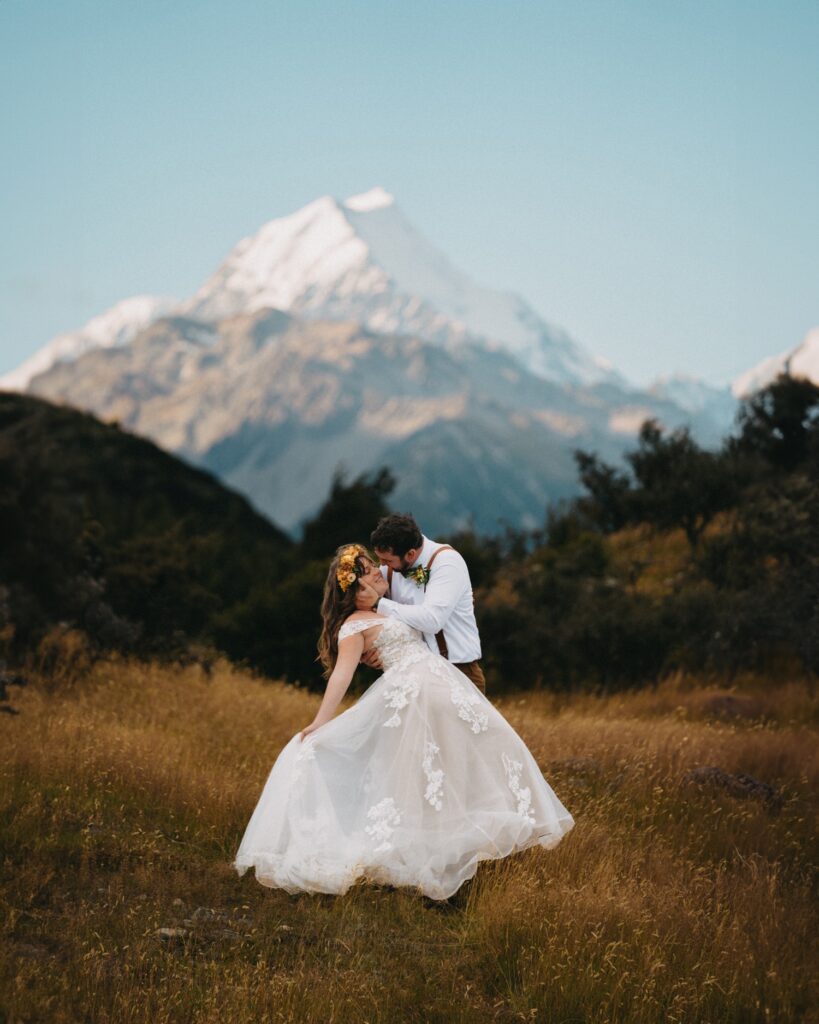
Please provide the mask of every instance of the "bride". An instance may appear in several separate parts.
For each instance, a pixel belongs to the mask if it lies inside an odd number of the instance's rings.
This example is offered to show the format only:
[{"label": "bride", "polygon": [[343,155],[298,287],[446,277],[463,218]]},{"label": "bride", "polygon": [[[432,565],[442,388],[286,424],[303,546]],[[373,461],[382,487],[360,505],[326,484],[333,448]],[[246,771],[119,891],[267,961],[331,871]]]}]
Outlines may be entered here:
[{"label": "bride", "polygon": [[[241,876],[252,866],[259,883],[291,892],[343,893],[358,880],[413,887],[432,899],[446,900],[475,873],[480,860],[495,859],[536,844],[551,849],[573,826],[574,820],[549,786],[524,742],[478,688],[457,668],[427,646],[421,633],[399,620],[356,609],[356,593],[362,581],[383,595],[388,585],[364,547],[350,544],[338,550],[329,568],[322,606],[323,627],[318,650],[329,682],[315,720],[286,744],[273,766],[232,863]],[[364,653],[377,649],[384,672],[351,708],[334,717]]]}]

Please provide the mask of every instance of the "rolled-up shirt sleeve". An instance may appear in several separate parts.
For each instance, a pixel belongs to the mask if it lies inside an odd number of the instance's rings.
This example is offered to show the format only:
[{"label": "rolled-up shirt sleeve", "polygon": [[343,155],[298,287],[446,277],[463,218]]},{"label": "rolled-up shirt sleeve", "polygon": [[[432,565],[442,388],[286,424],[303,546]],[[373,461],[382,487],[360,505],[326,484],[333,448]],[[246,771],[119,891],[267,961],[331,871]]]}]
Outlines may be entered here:
[{"label": "rolled-up shirt sleeve", "polygon": [[387,617],[394,617],[426,634],[434,634],[442,630],[455,608],[461,596],[469,585],[469,577],[465,562],[458,555],[447,557],[443,554],[435,560],[430,579],[425,591],[423,603],[418,605],[402,604],[388,598],[382,598],[378,604],[378,613]]}]

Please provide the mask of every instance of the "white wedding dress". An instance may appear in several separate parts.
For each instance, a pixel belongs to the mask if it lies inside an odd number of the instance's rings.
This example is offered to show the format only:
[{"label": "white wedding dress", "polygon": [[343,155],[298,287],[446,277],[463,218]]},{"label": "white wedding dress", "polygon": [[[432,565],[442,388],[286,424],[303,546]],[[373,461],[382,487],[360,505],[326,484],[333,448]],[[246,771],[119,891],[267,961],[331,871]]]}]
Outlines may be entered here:
[{"label": "white wedding dress", "polygon": [[[343,893],[358,880],[414,887],[433,899],[446,899],[474,874],[480,860],[499,858],[535,844],[553,848],[575,823],[547,782],[522,739],[462,671],[428,648],[420,632],[395,619],[383,619],[375,642],[385,671],[354,705],[301,741],[298,734],[286,744],[273,766],[232,864],[241,876],[252,866],[259,883],[291,892]],[[373,626],[373,618],[347,621],[339,631],[339,639]]]}]

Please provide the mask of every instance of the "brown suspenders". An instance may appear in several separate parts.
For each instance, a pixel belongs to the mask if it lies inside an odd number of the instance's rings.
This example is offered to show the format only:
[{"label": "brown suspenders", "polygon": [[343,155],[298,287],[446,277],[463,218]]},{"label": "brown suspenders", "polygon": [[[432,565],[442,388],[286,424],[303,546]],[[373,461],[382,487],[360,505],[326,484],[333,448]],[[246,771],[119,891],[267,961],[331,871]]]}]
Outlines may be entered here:
[{"label": "brown suspenders", "polygon": [[[440,653],[443,657],[448,659],[448,649],[444,635],[443,630],[435,634],[436,642]],[[453,550],[451,546],[445,545],[438,548],[432,555],[426,567],[430,571],[438,554],[442,551],[449,550]],[[389,566],[387,577],[389,590],[391,594],[391,586],[394,570]]]}]

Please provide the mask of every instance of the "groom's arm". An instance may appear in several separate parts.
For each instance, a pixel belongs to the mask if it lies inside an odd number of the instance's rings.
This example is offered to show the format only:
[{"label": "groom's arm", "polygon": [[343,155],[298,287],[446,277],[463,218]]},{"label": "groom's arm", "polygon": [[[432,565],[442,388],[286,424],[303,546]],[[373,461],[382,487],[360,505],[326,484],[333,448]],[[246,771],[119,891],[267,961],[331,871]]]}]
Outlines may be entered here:
[{"label": "groom's arm", "polygon": [[464,591],[469,585],[469,578],[466,564],[461,557],[456,554],[451,555],[447,553],[448,557],[443,554],[437,558],[432,568],[430,581],[426,588],[423,603],[418,605],[406,604],[384,597],[380,599],[377,610],[380,615],[396,618],[425,633],[434,634],[442,629],[451,615]]}]

